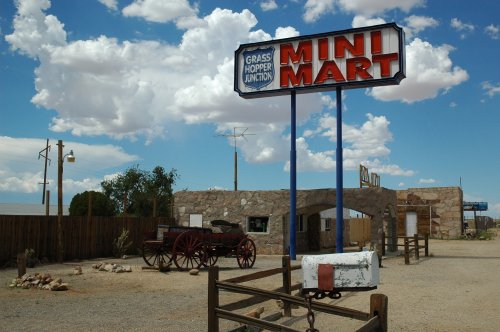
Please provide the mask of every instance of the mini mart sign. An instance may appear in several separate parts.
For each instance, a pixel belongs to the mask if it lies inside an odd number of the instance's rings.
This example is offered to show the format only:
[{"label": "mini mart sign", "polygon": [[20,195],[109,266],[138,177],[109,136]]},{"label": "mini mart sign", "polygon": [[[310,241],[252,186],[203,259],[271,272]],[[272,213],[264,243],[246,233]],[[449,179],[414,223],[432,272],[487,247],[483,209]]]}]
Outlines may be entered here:
[{"label": "mini mart sign", "polygon": [[346,30],[250,44],[242,44],[235,52],[235,64],[234,89],[242,98],[255,98],[289,94],[291,90],[301,93],[330,90],[340,86],[347,88],[369,87],[398,84],[405,76],[404,31],[394,23],[380,25]]}]

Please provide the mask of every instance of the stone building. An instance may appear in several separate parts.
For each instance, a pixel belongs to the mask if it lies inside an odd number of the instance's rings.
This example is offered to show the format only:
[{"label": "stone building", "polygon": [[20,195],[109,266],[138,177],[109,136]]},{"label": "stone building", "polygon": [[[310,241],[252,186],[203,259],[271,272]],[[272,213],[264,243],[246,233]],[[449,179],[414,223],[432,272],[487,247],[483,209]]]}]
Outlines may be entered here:
[{"label": "stone building", "polygon": [[397,207],[398,235],[405,236],[412,236],[415,232],[419,234],[428,234],[432,237],[441,238],[454,238],[462,235],[463,225],[463,193],[460,187],[434,187],[432,188],[412,188],[397,191]]},{"label": "stone building", "polygon": [[[287,254],[289,246],[289,190],[251,191],[227,191],[212,190],[208,191],[182,191],[174,193],[174,215],[179,225],[210,227],[210,220],[221,219],[239,223],[245,232],[249,234],[254,240],[259,254]],[[297,209],[296,228],[296,252],[317,251],[323,248],[335,248],[335,224],[322,225],[321,221],[320,212],[336,206],[336,189],[318,189],[316,190],[298,190],[296,204]],[[358,211],[371,217],[372,221],[371,230],[371,246],[381,253],[382,230],[391,233],[390,241],[396,240],[397,227],[396,216],[396,192],[385,188],[368,188],[356,189],[344,189],[343,194],[344,207]],[[396,243],[392,242],[388,245],[388,251],[396,251]],[[346,229],[344,229],[344,238],[346,238]]]}]

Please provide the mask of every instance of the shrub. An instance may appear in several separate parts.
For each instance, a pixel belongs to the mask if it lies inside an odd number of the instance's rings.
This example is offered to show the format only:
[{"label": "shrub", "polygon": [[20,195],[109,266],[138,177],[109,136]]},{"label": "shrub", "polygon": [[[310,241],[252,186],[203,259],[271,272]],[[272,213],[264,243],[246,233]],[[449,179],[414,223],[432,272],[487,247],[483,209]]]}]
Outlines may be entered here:
[{"label": "shrub", "polygon": [[38,262],[38,258],[37,257],[34,249],[33,249],[27,248],[29,249],[25,249],[26,262],[26,266],[30,268],[31,268],[35,267]]},{"label": "shrub", "polygon": [[129,231],[124,228],[123,229],[120,235],[120,236],[113,241],[113,253],[115,257],[119,258],[126,254],[126,253],[132,244],[133,242],[131,241],[127,242],[129,233]]}]

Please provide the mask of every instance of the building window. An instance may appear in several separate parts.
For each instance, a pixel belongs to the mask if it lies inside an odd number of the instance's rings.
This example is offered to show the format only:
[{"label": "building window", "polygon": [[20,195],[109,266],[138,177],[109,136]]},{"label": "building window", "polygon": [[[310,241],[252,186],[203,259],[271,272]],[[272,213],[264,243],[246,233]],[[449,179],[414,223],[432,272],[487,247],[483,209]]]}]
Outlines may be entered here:
[{"label": "building window", "polygon": [[331,218],[325,218],[324,221],[324,230],[326,231],[330,231],[331,229]]},{"label": "building window", "polygon": [[300,232],[306,232],[307,230],[307,226],[305,222],[304,221],[303,215],[300,215],[296,216],[297,231]]},{"label": "building window", "polygon": [[264,217],[261,216],[257,217],[249,217],[248,220],[247,228],[248,232],[259,233],[267,233],[269,230],[269,217]]}]

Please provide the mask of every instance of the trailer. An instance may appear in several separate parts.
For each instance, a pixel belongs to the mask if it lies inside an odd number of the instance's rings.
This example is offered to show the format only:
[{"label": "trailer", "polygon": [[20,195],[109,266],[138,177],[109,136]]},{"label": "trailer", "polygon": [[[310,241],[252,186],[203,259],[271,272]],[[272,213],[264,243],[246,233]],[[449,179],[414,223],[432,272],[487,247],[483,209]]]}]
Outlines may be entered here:
[{"label": "trailer", "polygon": [[215,220],[211,222],[212,228],[159,225],[157,231],[147,232],[142,245],[142,255],[145,262],[150,266],[157,266],[159,267],[174,263],[179,270],[187,270],[195,268],[207,267],[216,264],[218,257],[235,257],[240,268],[244,269],[253,267],[256,259],[256,247],[254,241],[246,235],[238,223],[233,223],[223,220]]}]

